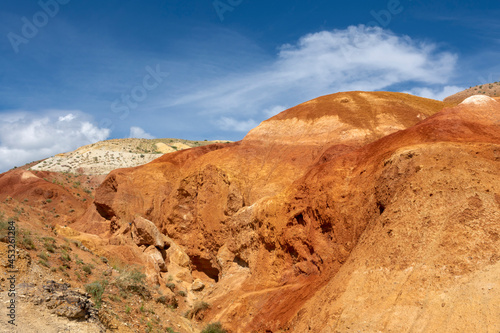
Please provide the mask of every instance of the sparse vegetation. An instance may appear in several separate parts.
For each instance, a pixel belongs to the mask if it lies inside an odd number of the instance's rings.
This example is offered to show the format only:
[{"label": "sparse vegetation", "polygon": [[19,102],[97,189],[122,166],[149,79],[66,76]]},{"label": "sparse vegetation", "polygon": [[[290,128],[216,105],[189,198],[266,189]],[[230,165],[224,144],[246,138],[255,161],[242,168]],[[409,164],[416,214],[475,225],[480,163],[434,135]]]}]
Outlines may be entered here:
[{"label": "sparse vegetation", "polygon": [[179,333],[175,331],[174,330],[174,329],[170,327],[167,327],[166,330],[167,333]]},{"label": "sparse vegetation", "polygon": [[42,260],[48,261],[49,258],[47,253],[46,253],[42,251],[42,252],[38,254],[38,256],[40,259],[44,259]]},{"label": "sparse vegetation", "polygon": [[50,268],[50,265],[47,260],[45,260],[41,258],[40,258],[38,262],[39,264],[48,268],[49,266]]},{"label": "sparse vegetation", "polygon": [[164,295],[160,296],[156,299],[156,302],[171,307],[172,309],[176,309],[178,306],[178,302],[176,298],[175,297],[171,297],[163,296]]},{"label": "sparse vegetation", "polygon": [[86,292],[90,294],[93,298],[96,304],[96,307],[100,308],[102,301],[102,296],[109,281],[105,280],[99,280],[85,285],[85,288]]},{"label": "sparse vegetation", "polygon": [[92,269],[90,265],[86,265],[82,266],[82,269],[86,274],[91,275],[92,273]]},{"label": "sparse vegetation", "polygon": [[201,332],[202,333],[226,333],[228,332],[224,329],[223,328],[221,323],[219,322],[214,322],[216,323],[211,323],[206,326],[205,327]]},{"label": "sparse vegetation", "polygon": [[25,232],[21,231],[22,239],[20,243],[20,246],[28,250],[32,250],[36,249],[35,245],[31,237],[30,232]]},{"label": "sparse vegetation", "polygon": [[69,254],[64,250],[62,250],[61,253],[60,259],[64,262],[66,263],[71,261],[71,258]]},{"label": "sparse vegetation", "polygon": [[43,237],[42,239],[44,242],[44,246],[48,252],[53,253],[55,253],[55,251],[57,248],[57,247],[55,243],[55,239],[51,237]]},{"label": "sparse vegetation", "polygon": [[125,269],[121,271],[119,276],[116,279],[114,283],[120,288],[122,292],[133,292],[143,297],[149,297],[150,293],[145,286],[145,281],[146,275],[140,271],[136,267],[131,269]]},{"label": "sparse vegetation", "polygon": [[192,309],[191,310],[187,312],[185,316],[189,319],[193,319],[192,318],[197,316],[197,315],[205,310],[210,308],[210,305],[207,303],[203,301],[202,301],[194,304]]}]

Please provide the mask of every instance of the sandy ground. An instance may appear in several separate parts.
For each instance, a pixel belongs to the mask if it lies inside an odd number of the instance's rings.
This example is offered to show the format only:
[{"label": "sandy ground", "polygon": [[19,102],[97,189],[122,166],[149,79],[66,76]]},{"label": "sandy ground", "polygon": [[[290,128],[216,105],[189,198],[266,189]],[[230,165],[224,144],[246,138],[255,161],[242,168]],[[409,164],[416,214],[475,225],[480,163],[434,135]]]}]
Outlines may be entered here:
[{"label": "sandy ground", "polygon": [[[5,291],[0,294],[0,303],[2,304],[0,312],[0,333],[37,333],[41,332],[46,333],[54,333],[71,332],[90,333],[101,332],[99,326],[94,323],[71,321],[66,318],[57,316],[42,306],[37,306],[30,302],[24,300],[24,295],[18,295],[16,306],[16,327],[8,323],[7,311],[6,307],[10,299]],[[36,312],[36,316],[32,315]]]}]

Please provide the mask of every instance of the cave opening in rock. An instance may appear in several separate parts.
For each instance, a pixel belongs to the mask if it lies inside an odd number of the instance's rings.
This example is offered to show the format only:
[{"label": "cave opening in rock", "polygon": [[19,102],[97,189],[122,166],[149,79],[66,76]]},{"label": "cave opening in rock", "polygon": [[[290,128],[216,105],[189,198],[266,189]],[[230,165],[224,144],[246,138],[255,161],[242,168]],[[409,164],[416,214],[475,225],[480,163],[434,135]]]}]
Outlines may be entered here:
[{"label": "cave opening in rock", "polygon": [[209,259],[205,259],[198,256],[194,256],[190,258],[193,265],[193,269],[195,270],[203,273],[208,277],[216,282],[218,282],[219,278],[219,269],[218,269],[212,265],[211,261]]}]

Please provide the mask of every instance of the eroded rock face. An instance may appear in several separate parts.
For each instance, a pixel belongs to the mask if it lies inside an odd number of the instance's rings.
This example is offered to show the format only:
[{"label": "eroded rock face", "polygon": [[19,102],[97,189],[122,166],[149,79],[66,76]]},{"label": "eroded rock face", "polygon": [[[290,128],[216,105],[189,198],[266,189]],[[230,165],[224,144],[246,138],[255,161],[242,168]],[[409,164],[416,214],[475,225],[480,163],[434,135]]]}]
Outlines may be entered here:
[{"label": "eroded rock face", "polygon": [[[113,217],[126,221],[139,214],[152,221],[174,243],[167,250],[168,270],[187,282],[196,272],[216,284],[211,296],[212,310],[206,314],[207,320],[221,321],[235,332],[291,330],[297,332],[339,330],[383,330],[384,323],[401,332],[437,314],[442,319],[446,315],[431,306],[422,311],[411,305],[412,317],[406,321],[390,320],[391,314],[401,317],[414,295],[422,304],[429,301],[424,296],[428,280],[436,285],[431,303],[438,303],[438,292],[444,290],[437,277],[446,273],[447,282],[454,276],[470,275],[469,285],[474,285],[472,274],[483,274],[484,267],[496,263],[498,252],[497,222],[500,207],[497,203],[500,153],[499,106],[494,100],[483,103],[465,103],[436,114],[443,107],[442,103],[401,94],[353,92],[328,96],[300,105],[272,118],[250,132],[243,141],[222,147],[216,145],[170,154],[141,167],[114,171],[97,191],[96,206],[102,208],[99,215],[110,224]],[[402,292],[408,294],[396,305],[390,297]],[[464,323],[472,317],[464,316],[456,328],[468,328]],[[455,244],[453,238],[464,237],[464,245]],[[467,258],[470,250],[475,249],[474,259]],[[435,245],[431,250],[424,247],[430,242]],[[423,273],[411,274],[424,266]],[[363,322],[362,312],[371,320]]]}]

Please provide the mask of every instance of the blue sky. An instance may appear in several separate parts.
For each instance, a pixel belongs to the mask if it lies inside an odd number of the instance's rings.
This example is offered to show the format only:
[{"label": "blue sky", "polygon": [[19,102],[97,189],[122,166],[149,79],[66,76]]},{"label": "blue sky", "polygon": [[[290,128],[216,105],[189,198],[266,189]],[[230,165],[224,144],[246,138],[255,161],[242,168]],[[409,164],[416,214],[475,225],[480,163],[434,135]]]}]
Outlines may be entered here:
[{"label": "blue sky", "polygon": [[100,0],[16,0],[2,3],[0,9],[0,171],[104,139],[132,137],[174,137],[198,140],[209,139],[238,140],[262,121],[287,108],[321,95],[350,90],[378,90],[401,91],[439,99],[472,85],[500,80],[500,4],[496,1],[459,1],[435,2],[414,0],[356,1],[337,2],[325,1],[196,0],[191,2],[172,0]]}]

